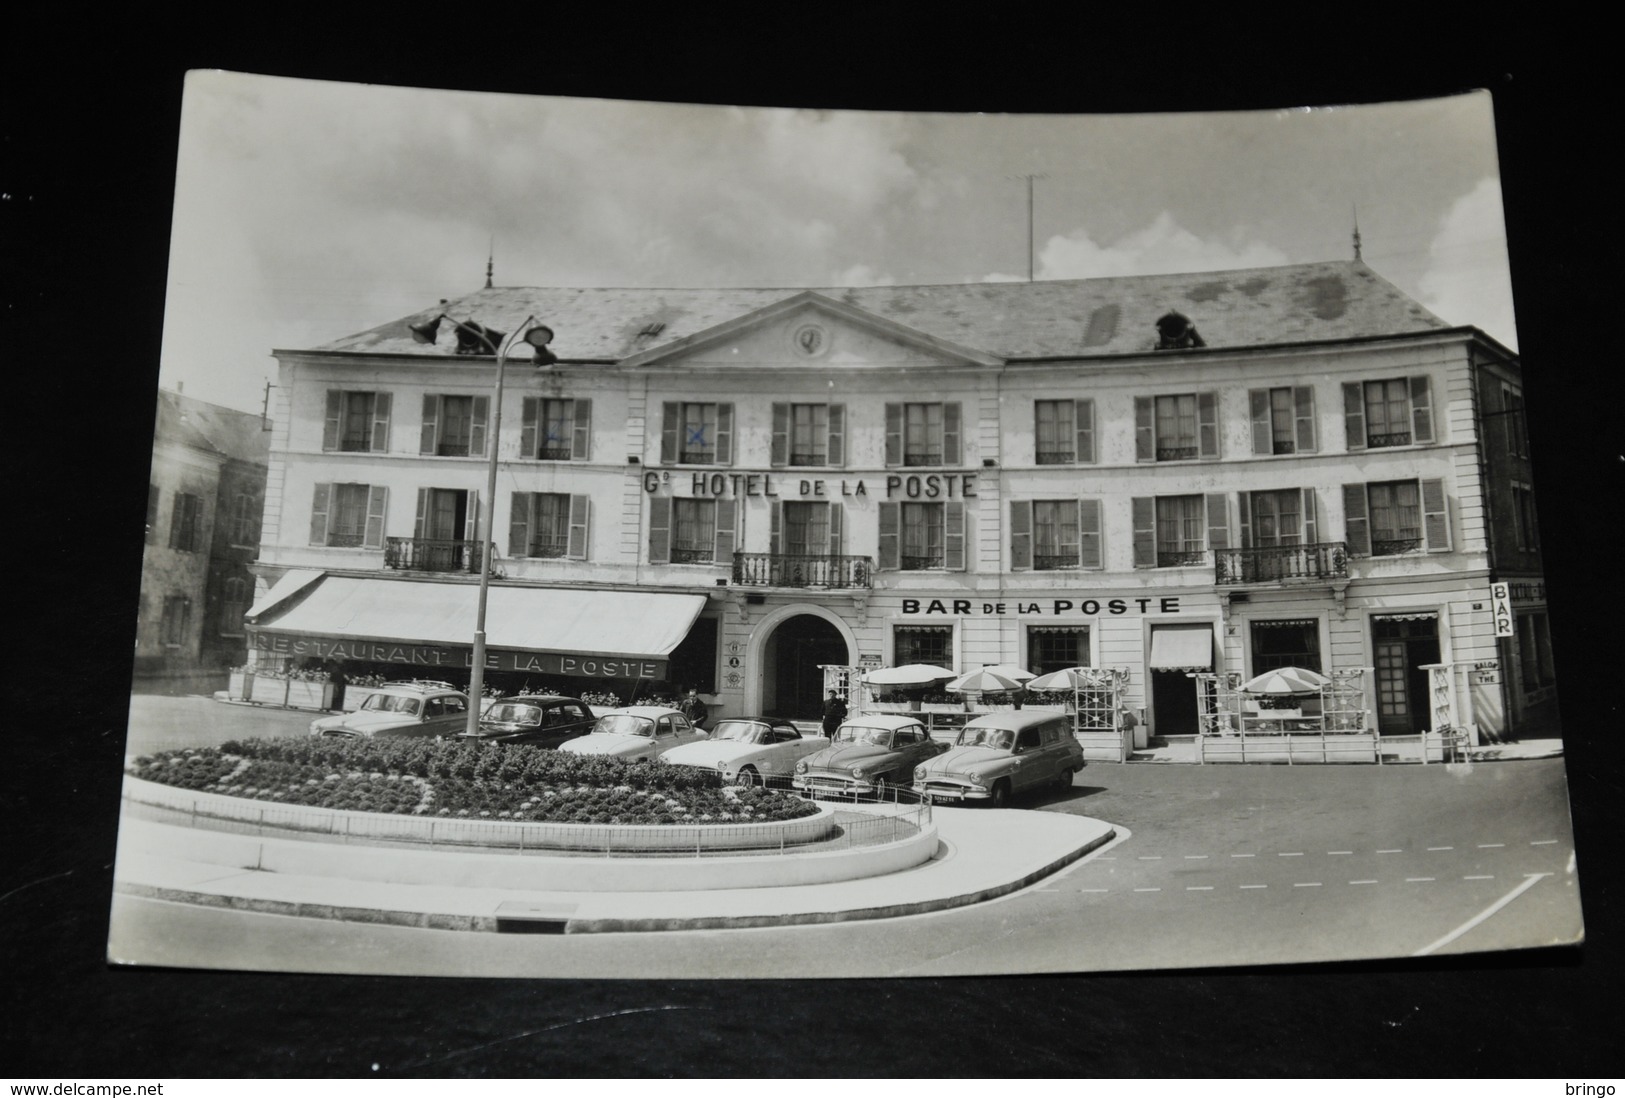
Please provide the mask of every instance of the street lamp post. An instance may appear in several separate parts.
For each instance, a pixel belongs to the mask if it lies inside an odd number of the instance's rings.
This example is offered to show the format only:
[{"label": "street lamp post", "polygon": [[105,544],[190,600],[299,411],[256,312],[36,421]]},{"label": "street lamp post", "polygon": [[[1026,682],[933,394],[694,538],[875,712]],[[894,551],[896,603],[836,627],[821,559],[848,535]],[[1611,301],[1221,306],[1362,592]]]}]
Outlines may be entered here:
[{"label": "street lamp post", "polygon": [[490,581],[494,506],[496,498],[498,465],[506,360],[514,345],[521,339],[535,349],[535,361],[541,367],[558,360],[546,348],[555,333],[530,315],[514,333],[505,335],[472,322],[460,322],[442,313],[430,322],[409,326],[414,340],[424,343],[434,343],[440,319],[449,319],[457,327],[460,353],[468,353],[463,348],[471,345],[488,349],[497,358],[490,432],[487,439],[487,492],[479,523],[479,577],[477,610],[468,693],[470,704],[465,732],[471,737],[478,734],[486,657],[486,623]]}]

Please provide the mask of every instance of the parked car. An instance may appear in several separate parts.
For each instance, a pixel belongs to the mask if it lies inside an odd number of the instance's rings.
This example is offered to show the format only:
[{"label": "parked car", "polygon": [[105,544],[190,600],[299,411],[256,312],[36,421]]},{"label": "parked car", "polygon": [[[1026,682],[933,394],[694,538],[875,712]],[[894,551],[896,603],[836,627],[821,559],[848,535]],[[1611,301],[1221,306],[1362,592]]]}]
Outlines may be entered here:
[{"label": "parked car", "polygon": [[439,738],[455,735],[466,730],[469,707],[468,697],[447,682],[406,679],[368,688],[369,695],[359,708],[351,712],[317,719],[310,726],[311,735],[338,738]]},{"label": "parked car", "polygon": [[559,695],[518,695],[494,700],[483,710],[477,734],[471,736],[464,730],[462,739],[485,743],[526,744],[555,749],[566,741],[589,733],[596,719],[587,705],[578,699]]},{"label": "parked car", "polygon": [[631,706],[610,710],[599,716],[588,734],[564,742],[558,750],[573,754],[617,757],[629,760],[653,760],[666,750],[704,738],[705,733],[691,724],[684,714],[673,708],[653,706]]},{"label": "parked car", "polygon": [[828,746],[830,741],[826,736],[805,736],[790,720],[757,716],[725,719],[719,722],[706,740],[687,744],[664,751],[661,757],[668,762],[716,770],[725,780],[741,786],[762,785],[771,782],[781,784],[792,776],[797,761]]},{"label": "parked car", "polygon": [[1086,765],[1082,748],[1072,734],[1071,715],[1014,710],[983,715],[967,722],[950,750],[918,767],[914,773],[913,791],[934,801],[953,800],[981,800],[995,806],[1004,806],[1014,794],[1044,787],[1070,788],[1074,775]]},{"label": "parked car", "polygon": [[872,714],[849,718],[837,729],[828,746],[796,763],[793,780],[794,788],[810,794],[872,795],[883,797],[891,788],[908,785],[917,766],[949,748],[932,740],[918,718],[903,715]]}]

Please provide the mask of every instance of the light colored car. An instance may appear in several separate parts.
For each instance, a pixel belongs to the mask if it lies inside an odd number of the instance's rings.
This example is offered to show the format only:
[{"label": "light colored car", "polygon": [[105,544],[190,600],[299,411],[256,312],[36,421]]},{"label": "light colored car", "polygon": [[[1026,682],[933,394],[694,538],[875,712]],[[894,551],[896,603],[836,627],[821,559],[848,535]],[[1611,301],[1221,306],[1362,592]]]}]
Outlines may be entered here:
[{"label": "light colored car", "polygon": [[801,759],[828,746],[830,742],[825,736],[806,736],[791,722],[782,718],[759,717],[727,718],[719,722],[706,740],[683,745],[664,752],[661,757],[667,762],[716,770],[726,781],[742,786],[771,784],[781,785],[791,777],[796,763]]},{"label": "light colored car", "polygon": [[1072,717],[1067,714],[1013,710],[979,716],[965,725],[951,750],[919,766],[914,773],[913,791],[934,801],[982,800],[994,806],[1004,806],[1014,794],[1040,788],[1070,789],[1074,775],[1085,766],[1084,752],[1072,734]]},{"label": "light colored car", "polygon": [[580,755],[617,757],[631,761],[655,759],[667,750],[705,738],[705,733],[691,724],[686,716],[676,709],[653,706],[630,706],[608,711],[598,717],[588,734],[564,742],[558,749],[563,752]]},{"label": "light colored car", "polygon": [[918,718],[900,715],[872,714],[849,718],[836,731],[829,746],[796,763],[793,780],[794,788],[810,794],[856,795],[871,794],[880,799],[897,786],[907,787],[917,766],[947,749],[947,745],[934,742]]},{"label": "light colored car", "polygon": [[310,735],[332,738],[440,738],[454,736],[466,729],[469,705],[467,696],[448,683],[438,681],[410,680],[385,683],[381,686],[367,688],[369,693],[359,708],[351,712],[317,719],[310,726]]}]

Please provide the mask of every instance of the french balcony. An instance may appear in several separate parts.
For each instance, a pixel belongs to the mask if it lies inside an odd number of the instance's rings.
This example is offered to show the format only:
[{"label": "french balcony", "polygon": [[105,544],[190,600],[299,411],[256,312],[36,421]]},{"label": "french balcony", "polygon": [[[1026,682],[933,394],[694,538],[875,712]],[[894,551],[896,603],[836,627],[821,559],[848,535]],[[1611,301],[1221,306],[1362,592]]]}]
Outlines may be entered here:
[{"label": "french balcony", "polygon": [[812,587],[835,588],[869,588],[871,584],[872,563],[870,557],[845,555],[796,555],[735,552],[734,556],[732,582],[740,586],[807,588]]},{"label": "french balcony", "polygon": [[1348,579],[1348,551],[1344,541],[1294,545],[1218,550],[1215,554],[1216,585],[1221,586],[1292,584],[1338,581]]},{"label": "french balcony", "polygon": [[418,538],[387,537],[384,564],[386,569],[426,572],[478,574],[481,555],[478,541]]}]

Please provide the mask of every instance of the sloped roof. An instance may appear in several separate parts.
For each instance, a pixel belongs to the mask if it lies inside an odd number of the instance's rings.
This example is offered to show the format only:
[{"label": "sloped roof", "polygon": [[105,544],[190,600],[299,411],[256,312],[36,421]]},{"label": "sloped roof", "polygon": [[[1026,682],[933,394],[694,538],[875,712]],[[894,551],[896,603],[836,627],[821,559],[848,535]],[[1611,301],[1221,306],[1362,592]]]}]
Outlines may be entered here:
[{"label": "sloped roof", "polygon": [[260,416],[213,404],[161,389],[158,394],[158,405],[155,438],[174,442],[241,461],[261,465],[268,464],[270,432],[264,430]]},{"label": "sloped roof", "polygon": [[[814,288],[815,292],[924,333],[1010,359],[1081,355],[1140,354],[1156,347],[1155,320],[1173,310],[1188,316],[1209,348],[1242,347],[1309,341],[1335,341],[1451,328],[1360,261],[1333,262],[1191,274],[1127,276],[1092,279],[940,285]],[[532,314],[556,332],[550,349],[563,360],[618,360],[694,334],[800,293],[807,288],[497,288],[485,289],[317,348],[324,351],[443,356],[444,348],[415,343],[407,327],[442,313],[509,333]]]}]

